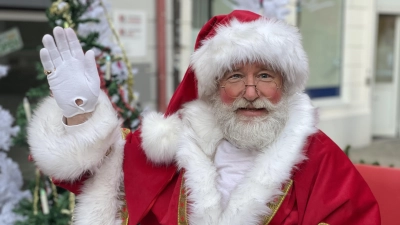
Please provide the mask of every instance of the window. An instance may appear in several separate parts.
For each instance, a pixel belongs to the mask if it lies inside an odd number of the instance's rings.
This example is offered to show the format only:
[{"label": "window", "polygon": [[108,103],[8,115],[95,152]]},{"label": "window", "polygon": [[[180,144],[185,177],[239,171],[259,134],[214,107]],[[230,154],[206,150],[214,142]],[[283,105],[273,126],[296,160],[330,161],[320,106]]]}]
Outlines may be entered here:
[{"label": "window", "polygon": [[340,95],[342,64],[342,57],[343,15],[344,0],[303,0],[298,3],[297,24],[303,36],[303,44],[309,58],[310,72],[310,77],[307,86],[306,91],[311,98],[334,97]]},{"label": "window", "polygon": [[396,16],[390,15],[380,15],[379,18],[378,34],[378,38],[376,54],[376,65],[375,70],[376,68],[375,82],[388,83],[393,82],[393,76],[395,68],[395,44],[396,36],[395,38],[396,22]]},{"label": "window", "polygon": [[39,51],[41,44],[41,40],[44,34],[52,32],[47,21],[40,22],[36,21],[0,21],[0,34],[4,32],[9,31],[12,29],[16,29],[20,32],[23,44],[22,49],[10,53],[2,56],[0,56],[0,64],[6,65],[10,68],[7,76],[0,80],[0,94],[7,94],[23,96],[27,90],[37,84],[36,75],[37,77],[36,63],[40,62],[39,55]]}]

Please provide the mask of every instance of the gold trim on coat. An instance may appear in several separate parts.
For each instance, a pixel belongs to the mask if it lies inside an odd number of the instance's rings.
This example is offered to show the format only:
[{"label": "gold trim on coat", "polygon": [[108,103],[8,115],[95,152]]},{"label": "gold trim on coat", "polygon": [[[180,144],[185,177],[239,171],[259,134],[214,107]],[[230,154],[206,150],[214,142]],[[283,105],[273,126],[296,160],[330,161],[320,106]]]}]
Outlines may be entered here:
[{"label": "gold trim on coat", "polygon": [[187,208],[187,197],[184,184],[184,179],[182,175],[179,198],[178,207],[178,225],[188,225]]},{"label": "gold trim on coat", "polygon": [[268,225],[276,214],[284,200],[288,192],[293,184],[293,180],[289,180],[289,181],[284,187],[282,191],[283,191],[283,194],[276,199],[276,201],[268,203],[268,207],[272,210],[272,213],[270,215],[266,216],[263,223],[264,225]]},{"label": "gold trim on coat", "polygon": [[121,132],[123,140],[125,140],[128,134],[131,132],[130,129],[125,128],[121,128]]},{"label": "gold trim on coat", "polygon": [[[122,221],[122,225],[128,225],[129,221],[129,215],[127,207],[127,205],[125,197],[124,198],[124,203],[120,212],[121,217]],[[130,129],[125,128],[121,128],[121,132],[123,140],[125,140],[128,134],[131,132]]]}]

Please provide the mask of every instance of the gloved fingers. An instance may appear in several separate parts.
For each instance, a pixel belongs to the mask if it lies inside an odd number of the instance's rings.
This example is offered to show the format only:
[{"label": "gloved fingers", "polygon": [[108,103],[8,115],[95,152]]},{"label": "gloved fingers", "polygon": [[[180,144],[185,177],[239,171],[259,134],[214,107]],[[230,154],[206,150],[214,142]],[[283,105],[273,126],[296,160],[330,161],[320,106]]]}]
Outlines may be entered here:
[{"label": "gloved fingers", "polygon": [[44,46],[48,51],[55,67],[56,68],[62,64],[63,62],[63,61],[55,44],[53,37],[50,35],[47,34],[43,37],[42,42]]},{"label": "gloved fingers", "polygon": [[40,56],[41,62],[45,71],[49,71],[54,72],[55,67],[54,66],[49,52],[46,48],[42,48],[40,51]]},{"label": "gloved fingers", "polygon": [[100,80],[97,69],[97,64],[96,64],[94,52],[92,50],[88,50],[85,55],[85,74],[87,79],[90,84],[89,86],[92,87],[92,91],[95,92],[100,89]]},{"label": "gloved fingers", "polygon": [[69,45],[73,57],[74,57],[79,60],[84,60],[84,55],[82,47],[79,41],[75,32],[72,28],[67,28],[66,27],[65,32]]},{"label": "gloved fingers", "polygon": [[63,28],[59,27],[55,27],[53,30],[53,34],[55,38],[56,44],[57,42],[57,47],[60,53],[63,60],[66,61],[72,58],[71,52],[67,41],[67,39]]}]

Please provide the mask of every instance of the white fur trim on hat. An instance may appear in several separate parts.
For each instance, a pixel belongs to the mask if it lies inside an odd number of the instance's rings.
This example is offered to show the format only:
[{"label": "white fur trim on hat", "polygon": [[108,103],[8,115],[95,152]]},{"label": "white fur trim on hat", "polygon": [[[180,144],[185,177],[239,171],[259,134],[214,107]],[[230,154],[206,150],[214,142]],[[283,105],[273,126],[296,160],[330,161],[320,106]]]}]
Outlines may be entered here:
[{"label": "white fur trim on hat", "polygon": [[281,72],[284,78],[284,87],[287,94],[291,95],[297,92],[303,91],[308,77],[308,60],[301,42],[301,36],[297,28],[275,19],[262,18],[249,22],[241,22],[236,19],[231,20],[229,24],[225,25],[217,25],[215,36],[211,38],[202,41],[202,46],[195,51],[191,57],[191,65],[198,81],[198,91],[199,97],[211,95],[216,89],[216,81],[223,77],[225,72],[231,69],[233,65],[246,62],[260,62],[271,66],[275,69]]}]

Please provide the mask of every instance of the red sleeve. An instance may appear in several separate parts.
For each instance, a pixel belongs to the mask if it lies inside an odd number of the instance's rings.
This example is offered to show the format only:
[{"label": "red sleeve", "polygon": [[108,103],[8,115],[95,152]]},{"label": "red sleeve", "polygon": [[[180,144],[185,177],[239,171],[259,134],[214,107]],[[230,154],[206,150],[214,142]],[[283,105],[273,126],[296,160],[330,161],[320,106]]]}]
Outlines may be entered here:
[{"label": "red sleeve", "polygon": [[[88,174],[84,174],[81,178],[77,180],[72,182],[68,181],[64,181],[53,179],[53,178],[51,179],[53,183],[57,186],[65,189],[77,195],[81,193],[81,188],[83,185],[84,181],[86,181],[90,175]],[[31,162],[35,161],[34,160],[31,154],[29,154],[28,159]]]},{"label": "red sleeve", "polygon": [[310,139],[307,151],[308,160],[304,163],[300,165],[294,180],[296,187],[297,204],[299,212],[299,224],[307,225],[312,224],[326,223],[332,225],[341,224],[364,225],[381,225],[379,209],[378,205],[369,187],[349,159],[337,145],[323,133],[320,132]]},{"label": "red sleeve", "polygon": [[[141,221],[141,223],[152,221],[147,218],[144,222],[142,220],[151,210],[160,195],[175,177],[177,170],[173,164],[168,166],[154,166],[153,164],[149,163],[141,146],[140,130],[136,130],[135,132],[128,135],[126,139],[124,150],[124,164],[123,162],[124,177],[125,197],[129,214],[129,224],[137,224]],[[151,217],[155,218],[160,215],[156,213]]]},{"label": "red sleeve", "polygon": [[57,186],[65,189],[75,194],[75,195],[79,195],[81,192],[81,188],[86,180],[88,179],[90,175],[89,174],[85,174],[79,179],[73,182],[68,181],[64,181],[52,179],[53,183]]}]

